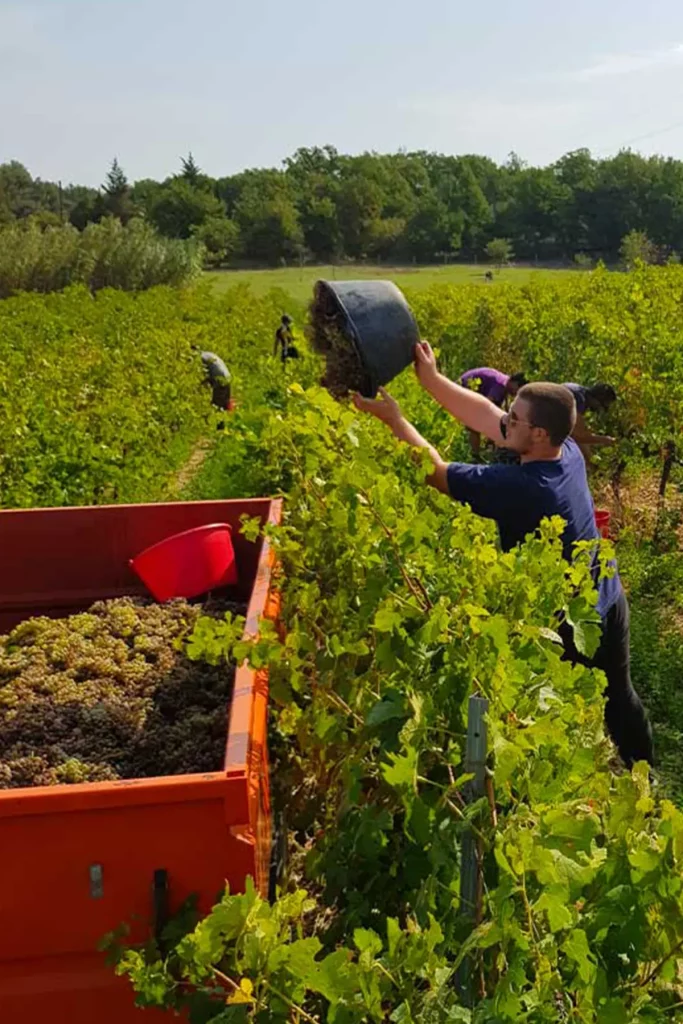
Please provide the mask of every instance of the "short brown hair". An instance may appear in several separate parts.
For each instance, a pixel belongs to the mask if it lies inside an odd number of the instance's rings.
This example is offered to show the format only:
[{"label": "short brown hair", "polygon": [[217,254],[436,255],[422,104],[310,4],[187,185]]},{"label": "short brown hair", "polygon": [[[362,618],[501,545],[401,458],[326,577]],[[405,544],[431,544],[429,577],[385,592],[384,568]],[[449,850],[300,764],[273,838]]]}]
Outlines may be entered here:
[{"label": "short brown hair", "polygon": [[546,382],[535,382],[523,386],[518,393],[518,397],[528,402],[531,410],[530,421],[533,426],[546,430],[552,445],[561,445],[572,432],[576,422],[576,406],[574,397],[570,391],[562,385]]}]

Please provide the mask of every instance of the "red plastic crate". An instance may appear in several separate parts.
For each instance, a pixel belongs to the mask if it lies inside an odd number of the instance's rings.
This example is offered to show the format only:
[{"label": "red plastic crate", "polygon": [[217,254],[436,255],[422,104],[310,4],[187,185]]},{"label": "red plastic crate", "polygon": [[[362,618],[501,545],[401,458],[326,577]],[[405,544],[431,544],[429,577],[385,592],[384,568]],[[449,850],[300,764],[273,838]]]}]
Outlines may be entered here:
[{"label": "red plastic crate", "polygon": [[[157,1013],[136,1010],[129,982],[115,977],[96,947],[103,935],[125,921],[134,921],[132,939],[145,938],[153,915],[155,873],[166,872],[170,913],[192,892],[198,893],[202,911],[208,911],[227,880],[232,891],[242,891],[246,876],[252,874],[263,894],[267,890],[270,849],[270,815],[266,735],[268,676],[243,666],[237,669],[227,731],[224,770],[214,773],[114,782],[0,791],[0,1022],[30,1024],[140,1024],[157,1019]],[[277,601],[271,590],[273,555],[266,541],[249,542],[239,533],[240,517],[245,514],[278,523],[282,502],[268,499],[0,511],[0,632],[33,614],[66,615],[85,608],[94,600],[144,592],[127,561],[146,547],[175,532],[218,521],[232,524],[239,579],[229,596],[248,602],[246,634],[255,634],[261,616],[276,617]]]}]

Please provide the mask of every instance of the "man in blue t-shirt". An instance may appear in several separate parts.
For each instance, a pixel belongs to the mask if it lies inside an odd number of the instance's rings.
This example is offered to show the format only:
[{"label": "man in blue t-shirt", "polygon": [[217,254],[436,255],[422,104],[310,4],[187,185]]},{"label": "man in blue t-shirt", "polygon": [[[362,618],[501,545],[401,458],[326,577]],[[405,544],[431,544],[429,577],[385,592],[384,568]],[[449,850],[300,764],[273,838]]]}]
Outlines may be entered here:
[{"label": "man in blue t-shirt", "polygon": [[[381,388],[381,399],[354,398],[357,406],[387,423],[397,439],[429,452],[435,469],[428,482],[456,500],[469,504],[475,513],[497,521],[502,548],[507,551],[536,530],[543,518],[558,514],[567,522],[563,537],[564,556],[570,559],[575,542],[598,539],[592,498],[588,486],[584,458],[571,436],[576,420],[576,404],[570,391],[560,384],[532,383],[520,388],[508,415],[477,392],[459,386],[438,371],[434,355],[427,342],[421,342],[415,349],[415,368],[420,383],[443,408],[469,428],[520,455],[520,465],[474,465],[445,462],[436,451],[403,416],[399,405]],[[575,648],[571,627],[564,623],[560,630],[568,659],[602,669],[607,677],[606,724],[624,762],[629,766],[638,760],[653,761],[652,732],[643,707],[630,679],[629,608],[618,574],[597,580],[598,609],[602,622],[602,639],[593,660],[584,659]]]}]

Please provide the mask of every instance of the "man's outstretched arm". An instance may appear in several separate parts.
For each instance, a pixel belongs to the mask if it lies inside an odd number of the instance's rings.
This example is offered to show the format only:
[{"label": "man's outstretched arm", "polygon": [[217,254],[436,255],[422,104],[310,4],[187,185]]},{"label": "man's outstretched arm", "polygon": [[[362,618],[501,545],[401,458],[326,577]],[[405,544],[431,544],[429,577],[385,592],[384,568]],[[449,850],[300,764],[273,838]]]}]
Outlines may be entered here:
[{"label": "man's outstretched arm", "polygon": [[376,399],[369,399],[356,394],[354,398],[354,403],[359,410],[370,413],[383,422],[387,424],[396,438],[414,448],[427,450],[434,467],[433,472],[426,478],[426,482],[443,493],[449,493],[447,478],[447,464],[441,457],[438,452],[417,430],[403,415],[399,405],[384,389],[380,387],[379,392],[382,398]]},{"label": "man's outstretched arm", "polygon": [[434,354],[429,343],[422,341],[415,346],[415,370],[421,384],[443,408],[472,431],[483,434],[499,446],[505,441],[500,427],[504,412],[483,396],[450,380],[438,371]]}]

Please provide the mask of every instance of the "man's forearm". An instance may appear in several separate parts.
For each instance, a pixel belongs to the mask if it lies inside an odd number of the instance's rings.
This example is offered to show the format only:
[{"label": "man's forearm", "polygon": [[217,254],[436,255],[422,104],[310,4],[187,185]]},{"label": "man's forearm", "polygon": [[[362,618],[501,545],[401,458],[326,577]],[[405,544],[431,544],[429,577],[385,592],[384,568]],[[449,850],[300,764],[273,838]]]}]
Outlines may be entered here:
[{"label": "man's forearm", "polygon": [[354,395],[354,403],[358,409],[369,412],[388,426],[397,440],[407,444],[418,451],[423,450],[427,452],[433,465],[433,472],[427,475],[426,482],[444,493],[448,493],[448,465],[441,458],[438,452],[402,414],[399,406],[383,387],[379,387],[380,398],[366,398],[358,394]]},{"label": "man's forearm", "polygon": [[458,385],[439,372],[429,384],[425,385],[432,397],[448,412],[472,431],[480,433],[497,443],[502,443],[503,437],[500,428],[500,422],[505,413],[486,398],[476,392]]},{"label": "man's forearm", "polygon": [[429,453],[431,459],[435,466],[441,466],[443,461],[437,450],[428,442],[410,422],[403,417],[390,425],[394,435],[398,440],[408,444],[412,447],[424,449]]},{"label": "man's forearm", "polygon": [[426,483],[443,493],[448,494],[448,467],[437,451],[417,430],[409,421],[402,417],[397,421],[389,425],[396,439],[409,445],[415,449],[427,451],[434,467],[434,471],[426,477]]}]

